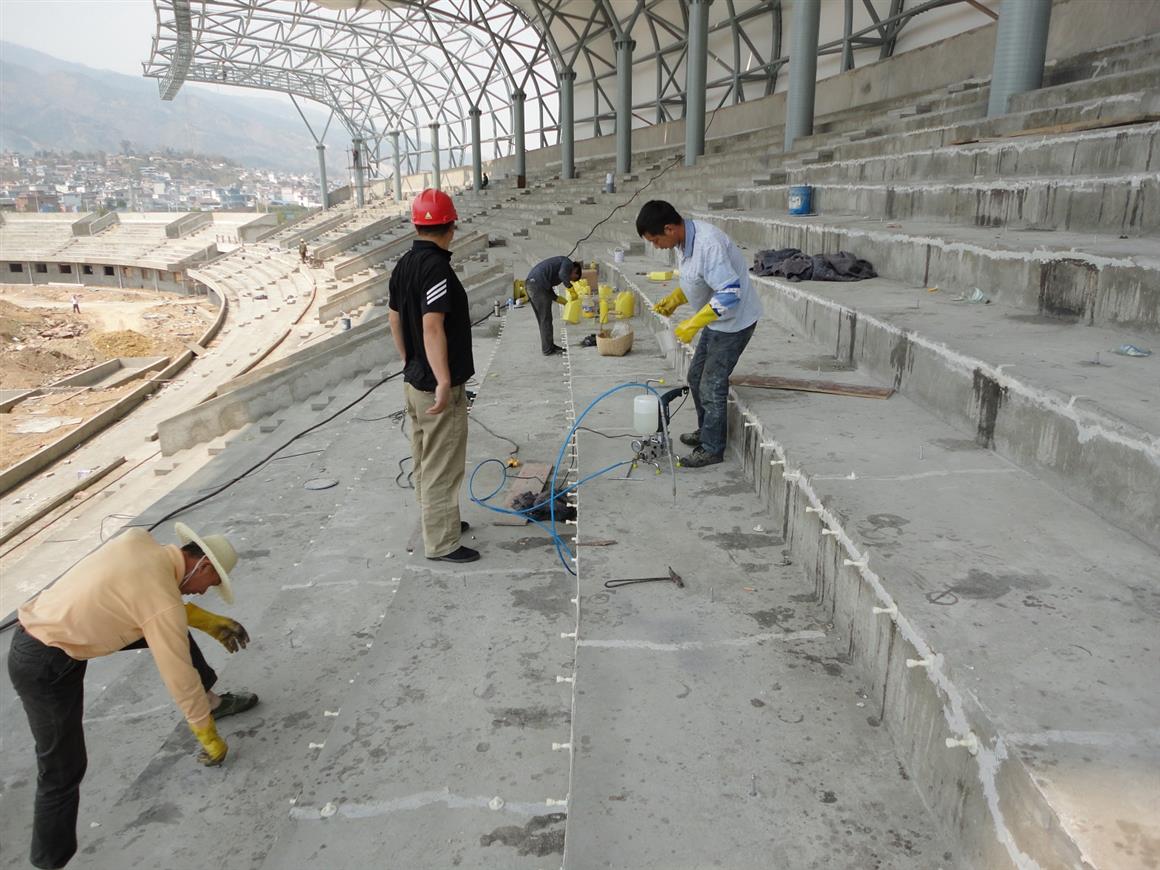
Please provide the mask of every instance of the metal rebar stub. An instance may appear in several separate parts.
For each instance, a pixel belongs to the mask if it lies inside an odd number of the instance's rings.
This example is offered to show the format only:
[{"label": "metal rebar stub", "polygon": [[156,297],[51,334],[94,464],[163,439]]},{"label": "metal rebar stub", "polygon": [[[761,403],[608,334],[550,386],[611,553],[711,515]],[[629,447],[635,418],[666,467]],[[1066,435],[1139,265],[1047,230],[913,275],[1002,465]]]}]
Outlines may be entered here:
[{"label": "metal rebar stub", "polygon": [[671,582],[679,588],[685,588],[683,578],[668,565],[668,574],[664,576],[641,578],[634,578],[616,579],[605,581],[604,588],[613,589],[625,586],[643,583],[660,582]]}]

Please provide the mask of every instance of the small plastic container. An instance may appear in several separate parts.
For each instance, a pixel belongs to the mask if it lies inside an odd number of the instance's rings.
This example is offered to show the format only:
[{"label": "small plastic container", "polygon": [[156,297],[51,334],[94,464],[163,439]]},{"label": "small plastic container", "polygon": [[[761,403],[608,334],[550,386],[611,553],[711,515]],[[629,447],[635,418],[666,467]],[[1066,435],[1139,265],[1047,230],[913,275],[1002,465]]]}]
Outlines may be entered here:
[{"label": "small plastic container", "polygon": [[633,409],[633,429],[636,434],[642,436],[650,435],[656,432],[659,426],[659,404],[656,396],[651,393],[634,396]]},{"label": "small plastic container", "polygon": [[812,214],[812,187],[808,185],[794,185],[789,188],[787,199],[788,214],[795,216],[802,216]]}]

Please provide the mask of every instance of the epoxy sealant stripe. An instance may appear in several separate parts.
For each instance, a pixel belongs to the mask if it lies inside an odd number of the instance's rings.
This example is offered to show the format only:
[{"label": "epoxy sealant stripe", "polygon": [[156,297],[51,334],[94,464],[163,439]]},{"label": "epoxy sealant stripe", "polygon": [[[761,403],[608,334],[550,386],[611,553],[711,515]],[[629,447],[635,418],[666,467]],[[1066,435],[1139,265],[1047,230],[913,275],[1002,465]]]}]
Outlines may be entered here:
[{"label": "epoxy sealant stripe", "polygon": [[441,803],[452,809],[487,809],[506,812],[528,817],[544,815],[547,810],[546,802],[512,802],[487,796],[471,797],[456,795],[444,790],[422,792],[398,798],[366,802],[350,802],[340,801],[319,807],[307,807],[293,806],[289,813],[290,818],[299,821],[320,821],[336,815],[351,819],[373,818],[417,810],[432,805]]},{"label": "epoxy sealant stripe", "polygon": [[768,641],[791,642],[827,638],[826,632],[818,630],[803,630],[794,632],[770,632],[710,641],[692,641],[669,643],[627,639],[583,639],[578,641],[577,647],[596,649],[631,650],[658,652],[677,652],[752,646]]}]

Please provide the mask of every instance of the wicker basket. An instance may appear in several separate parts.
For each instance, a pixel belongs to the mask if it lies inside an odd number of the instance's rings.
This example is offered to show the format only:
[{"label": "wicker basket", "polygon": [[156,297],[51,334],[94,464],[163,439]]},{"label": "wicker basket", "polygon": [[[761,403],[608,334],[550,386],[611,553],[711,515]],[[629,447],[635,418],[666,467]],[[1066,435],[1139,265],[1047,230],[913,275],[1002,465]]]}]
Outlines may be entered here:
[{"label": "wicker basket", "polygon": [[634,338],[634,332],[630,329],[624,334],[613,337],[604,331],[597,333],[596,344],[599,354],[603,356],[622,356],[628,353],[632,346]]}]

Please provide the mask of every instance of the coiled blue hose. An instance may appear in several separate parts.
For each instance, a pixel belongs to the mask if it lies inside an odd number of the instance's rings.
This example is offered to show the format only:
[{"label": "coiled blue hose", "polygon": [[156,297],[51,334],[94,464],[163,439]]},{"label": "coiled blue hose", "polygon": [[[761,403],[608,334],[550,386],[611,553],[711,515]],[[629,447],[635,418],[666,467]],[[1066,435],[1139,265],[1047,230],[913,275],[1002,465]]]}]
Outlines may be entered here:
[{"label": "coiled blue hose", "polygon": [[[549,533],[553,540],[557,555],[566,570],[572,575],[576,573],[571,564],[574,553],[556,529],[555,503],[557,497],[565,495],[591,480],[626,465],[632,464],[633,460],[627,460],[608,466],[585,477],[565,489],[556,490],[556,481],[561,463],[571,439],[587,415],[597,404],[615,393],[625,389],[643,389],[656,396],[659,404],[660,396],[654,388],[645,383],[632,382],[621,384],[609,389],[594,399],[577,418],[564,439],[554,465],[549,487],[548,500],[551,526],[531,517],[529,513],[540,505],[535,505],[519,511],[488,504],[489,500],[497,495],[503,488],[507,480],[507,467],[501,460],[493,458],[480,462],[471,473],[468,482],[468,494],[472,502],[494,512],[524,517]],[[494,490],[486,496],[477,497],[474,492],[474,483],[476,476],[482,468],[491,463],[499,464],[503,473],[503,478]]]}]

